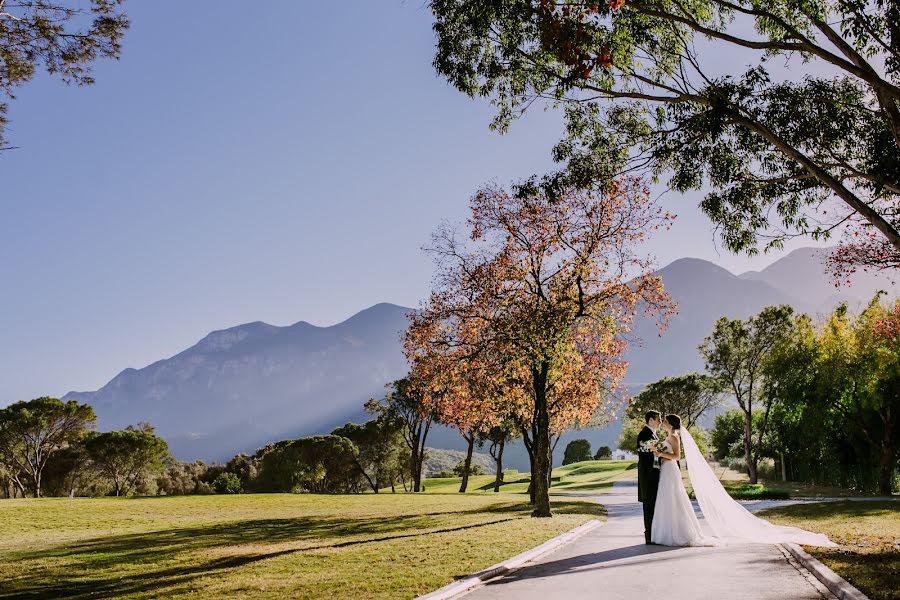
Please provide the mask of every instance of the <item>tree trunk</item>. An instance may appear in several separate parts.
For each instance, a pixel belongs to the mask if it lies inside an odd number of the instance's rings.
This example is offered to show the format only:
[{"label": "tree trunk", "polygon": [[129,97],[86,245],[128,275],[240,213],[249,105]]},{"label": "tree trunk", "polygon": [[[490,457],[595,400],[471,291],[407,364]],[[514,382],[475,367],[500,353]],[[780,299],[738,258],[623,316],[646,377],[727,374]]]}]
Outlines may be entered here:
[{"label": "tree trunk", "polygon": [[464,464],[463,474],[461,483],[459,493],[465,493],[467,489],[473,452],[476,435],[474,431],[470,431],[468,437],[464,436],[468,442],[467,452]]},{"label": "tree trunk", "polygon": [[421,486],[421,467],[418,463],[418,452],[416,448],[413,453],[412,466],[413,492],[416,493],[420,492]]},{"label": "tree trunk", "polygon": [[530,466],[528,491],[530,504],[534,507],[536,500],[534,482],[535,478],[536,468],[534,454],[533,443],[529,449],[529,466]]},{"label": "tree trunk", "polygon": [[377,476],[376,477],[376,481],[374,482],[365,471],[360,463],[356,460],[356,465],[360,472],[364,476],[368,483],[370,487],[374,492],[374,493],[378,493],[378,489]]},{"label": "tree trunk", "polygon": [[494,492],[497,493],[500,491],[501,484],[503,480],[503,469],[502,464],[503,452],[505,444],[505,440],[501,439],[498,445],[496,459],[496,475],[495,479]]},{"label": "tree trunk", "polygon": [[416,491],[425,491],[425,487],[422,483],[422,472],[424,465],[424,458],[426,451],[425,445],[430,426],[430,421],[426,421],[422,429],[421,438],[419,444],[419,454],[417,462],[417,470],[415,475],[416,479]]},{"label": "tree trunk", "polygon": [[532,516],[542,518],[552,517],[549,498],[550,456],[550,422],[546,393],[547,373],[550,367],[545,361],[538,370],[533,371],[534,379],[536,435],[534,441],[534,469],[532,476],[535,500]]},{"label": "tree trunk", "polygon": [[561,438],[561,434],[558,434],[554,440],[552,435],[551,438],[552,442],[549,448],[549,454],[548,458],[549,462],[549,469],[547,474],[548,480],[548,488],[552,488],[552,473],[554,460],[553,458],[555,450],[560,438]]},{"label": "tree trunk", "polygon": [[752,452],[752,416],[751,412],[745,411],[745,424],[744,439],[745,459],[748,476],[751,484],[757,484],[757,475],[756,462],[754,459]]},{"label": "tree trunk", "polygon": [[782,481],[785,482],[787,481],[786,457],[784,452],[780,452],[781,464],[781,471]]},{"label": "tree trunk", "polygon": [[36,471],[34,475],[35,494],[35,498],[41,498],[41,471]]},{"label": "tree trunk", "polygon": [[425,443],[428,431],[428,426],[426,425],[423,432],[418,436],[416,446],[413,450],[413,484],[414,492],[424,491],[424,487],[421,482],[422,476],[422,470],[424,465]]},{"label": "tree trunk", "polygon": [[421,486],[421,472],[422,468],[419,462],[419,449],[421,436],[418,430],[416,432],[411,450],[411,475],[413,491],[415,493],[419,493]]},{"label": "tree trunk", "polygon": [[533,427],[532,430],[532,435],[529,437],[529,431],[524,427],[520,428],[522,434],[523,444],[525,447],[528,454],[530,471],[529,469],[529,485],[527,491],[529,495],[529,501],[532,506],[535,504],[534,477],[535,469],[533,436]]},{"label": "tree trunk", "polygon": [[892,488],[893,472],[895,460],[895,453],[894,442],[892,434],[892,427],[893,423],[887,420],[884,426],[883,440],[880,464],[879,487],[879,493],[889,496],[892,494]]}]

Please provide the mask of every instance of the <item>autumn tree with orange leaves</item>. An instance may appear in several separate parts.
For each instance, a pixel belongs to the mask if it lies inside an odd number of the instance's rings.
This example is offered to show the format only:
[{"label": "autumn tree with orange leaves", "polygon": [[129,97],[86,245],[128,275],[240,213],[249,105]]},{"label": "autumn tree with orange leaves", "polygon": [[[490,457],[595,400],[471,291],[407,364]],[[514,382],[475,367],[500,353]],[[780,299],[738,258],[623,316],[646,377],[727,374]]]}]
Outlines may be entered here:
[{"label": "autumn tree with orange leaves", "polygon": [[[434,414],[437,421],[458,430],[468,446],[459,492],[464,493],[467,488],[474,446],[480,435],[488,432],[503,421],[503,393],[502,380],[492,368],[492,364],[481,357],[467,355],[464,350],[429,345],[417,346],[413,343],[407,345],[414,367],[423,383],[425,408]],[[474,343],[474,330],[463,328],[459,334]],[[434,337],[436,323],[431,323],[429,335],[421,339],[430,339]]]},{"label": "autumn tree with orange leaves", "polygon": [[[438,269],[433,290],[424,308],[414,315],[404,342],[410,361],[435,365],[435,387],[448,391],[452,387],[438,366],[454,364],[443,373],[463,372],[472,364],[493,386],[479,385],[478,390],[488,390],[488,408],[498,418],[516,416],[531,454],[535,517],[551,517],[549,498],[551,435],[560,427],[589,423],[613,395],[628,366],[621,357],[635,316],[656,314],[661,325],[673,308],[659,278],[650,273],[650,261],[637,248],[652,231],[667,227],[673,217],[656,206],[642,180],[624,176],[602,192],[569,189],[553,199],[542,193],[512,194],[496,186],[485,187],[471,199],[467,238],[448,225],[438,229],[428,250],[434,256]],[[461,400],[450,392],[442,401],[464,413],[472,399]]]}]

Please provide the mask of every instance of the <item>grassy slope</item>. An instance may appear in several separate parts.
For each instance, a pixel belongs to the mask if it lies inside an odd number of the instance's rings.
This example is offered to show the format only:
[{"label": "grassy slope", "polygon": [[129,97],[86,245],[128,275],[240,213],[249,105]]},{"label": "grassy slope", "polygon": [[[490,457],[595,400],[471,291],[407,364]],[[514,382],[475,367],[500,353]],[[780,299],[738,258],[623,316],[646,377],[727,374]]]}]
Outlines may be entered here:
[{"label": "grassy slope", "polygon": [[321,496],[284,494],[194,497],[9,500],[0,502],[0,597],[158,597],[243,595],[257,597],[352,597],[385,598],[409,597],[440,587],[458,576],[477,571],[531,547],[603,513],[601,505],[555,500],[556,519],[529,519],[530,508],[520,495],[499,494],[463,494]]},{"label": "grassy slope", "polygon": [[873,600],[900,600],[900,501],[843,501],[832,503],[818,503],[789,506],[760,512],[759,515],[776,523],[797,526],[813,531],[824,533],[841,546],[839,549],[807,548],[809,552],[859,589]]},{"label": "grassy slope", "polygon": [[[615,481],[621,478],[636,476],[636,461],[632,460],[611,461],[588,461],[577,463],[554,469],[551,490],[552,494],[603,492],[611,487]],[[523,494],[527,492],[529,477],[528,473],[507,472],[506,478],[500,489],[504,493]],[[457,492],[461,482],[460,478],[448,478],[444,479],[430,479],[425,482],[427,493],[448,493]],[[472,493],[493,493],[494,475],[470,477],[468,491]]]}]

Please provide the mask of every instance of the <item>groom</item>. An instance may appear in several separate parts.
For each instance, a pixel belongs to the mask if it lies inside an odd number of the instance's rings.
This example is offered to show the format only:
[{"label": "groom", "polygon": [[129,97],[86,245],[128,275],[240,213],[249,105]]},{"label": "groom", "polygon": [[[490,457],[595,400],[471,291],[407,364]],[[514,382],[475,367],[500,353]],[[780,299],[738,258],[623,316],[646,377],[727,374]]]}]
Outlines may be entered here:
[{"label": "groom", "polygon": [[651,544],[651,532],[660,474],[659,467],[652,452],[641,451],[641,444],[656,439],[656,431],[660,424],[660,413],[656,411],[648,411],[645,416],[646,425],[639,433],[637,439],[638,446],[637,450],[638,456],[638,501],[642,502],[645,531],[645,544]]}]

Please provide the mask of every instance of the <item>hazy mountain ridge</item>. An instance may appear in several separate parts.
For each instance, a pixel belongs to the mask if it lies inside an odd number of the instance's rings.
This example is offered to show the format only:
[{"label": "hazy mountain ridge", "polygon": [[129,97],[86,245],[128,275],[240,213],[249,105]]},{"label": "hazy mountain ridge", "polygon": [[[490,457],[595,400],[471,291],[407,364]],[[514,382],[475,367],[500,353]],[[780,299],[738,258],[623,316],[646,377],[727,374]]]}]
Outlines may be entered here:
[{"label": "hazy mountain ridge", "polygon": [[829,249],[815,248],[801,248],[793,251],[761,271],[749,271],[738,275],[742,279],[761,281],[790,296],[797,298],[816,298],[812,312],[818,313],[830,310],[839,302],[846,301],[852,308],[856,309],[866,305],[878,290],[884,290],[893,296],[897,295],[898,287],[883,274],[861,271],[854,274],[852,284],[836,286],[834,278],[826,272],[825,263]]},{"label": "hazy mountain ridge", "polygon": [[[327,432],[344,422],[364,420],[363,404],[369,397],[384,395],[384,384],[406,374],[400,339],[410,308],[380,303],[330,327],[318,327],[303,321],[284,327],[255,322],[212,332],[185,351],[140,369],[125,369],[97,392],[71,392],[64,397],[88,402],[96,408],[101,429],[117,428],[141,421],[150,421],[167,440],[178,459],[226,459],[238,452],[250,452],[272,440]],[[704,369],[697,347],[719,317],[744,318],[772,304],[791,304],[795,309],[814,314],[828,310],[842,297],[857,303],[867,302],[881,282],[870,277],[860,285],[836,291],[821,266],[817,250],[804,249],[795,251],[761,271],[736,275],[708,261],[689,258],[677,260],[658,271],[680,311],[670,319],[668,329],[660,338],[653,320],[638,322],[635,333],[641,340],[631,345],[626,357],[631,364],[625,382],[630,393],[637,393],[646,384],[661,377]],[[581,437],[591,440],[593,446],[614,445],[621,426],[617,422],[605,429],[568,432],[559,443],[557,461],[568,440]],[[429,446],[462,449],[463,441],[456,432],[437,427],[429,437]],[[528,469],[523,448],[512,445],[507,462],[510,468]],[[834,293],[823,297],[823,289]]]},{"label": "hazy mountain ridge", "polygon": [[125,369],[97,392],[69,392],[64,398],[88,402],[96,408],[101,428],[116,428],[140,421],[150,421],[169,441],[174,453],[181,458],[226,458],[238,451],[250,451],[274,439],[325,431],[350,420],[362,418],[364,400],[384,394],[384,384],[403,375],[407,366],[400,350],[400,334],[405,329],[407,308],[381,303],[363,311],[341,323],[328,327],[317,327],[303,321],[283,328],[258,322],[212,332],[189,349],[141,369]]}]

